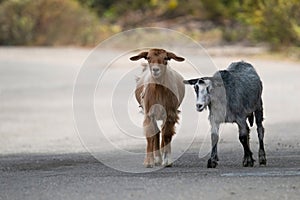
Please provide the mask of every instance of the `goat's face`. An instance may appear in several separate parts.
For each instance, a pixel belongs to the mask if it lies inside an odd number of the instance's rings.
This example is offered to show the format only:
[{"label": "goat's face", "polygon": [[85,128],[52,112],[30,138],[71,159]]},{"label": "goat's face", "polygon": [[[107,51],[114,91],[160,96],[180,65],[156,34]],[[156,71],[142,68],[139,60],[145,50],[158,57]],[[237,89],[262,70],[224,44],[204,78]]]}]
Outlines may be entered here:
[{"label": "goat's face", "polygon": [[194,86],[195,94],[196,92],[196,110],[200,112],[204,110],[210,103],[210,92],[212,88],[212,85],[211,80],[199,78],[200,79],[196,79],[184,80],[185,85],[186,84],[189,84]]},{"label": "goat's face", "polygon": [[150,50],[148,53],[146,58],[149,64],[151,74],[153,78],[157,79],[162,76],[165,72],[166,71],[167,63],[169,59],[166,51],[157,49],[158,50]]},{"label": "goat's face", "polygon": [[130,60],[136,61],[142,58],[146,59],[148,62],[151,74],[154,79],[158,79],[163,76],[166,70],[168,61],[172,59],[173,59],[180,62],[185,60],[184,59],[184,58],[176,56],[174,53],[168,52],[166,50],[162,49],[151,49],[147,52],[142,52],[136,56],[131,57]]}]

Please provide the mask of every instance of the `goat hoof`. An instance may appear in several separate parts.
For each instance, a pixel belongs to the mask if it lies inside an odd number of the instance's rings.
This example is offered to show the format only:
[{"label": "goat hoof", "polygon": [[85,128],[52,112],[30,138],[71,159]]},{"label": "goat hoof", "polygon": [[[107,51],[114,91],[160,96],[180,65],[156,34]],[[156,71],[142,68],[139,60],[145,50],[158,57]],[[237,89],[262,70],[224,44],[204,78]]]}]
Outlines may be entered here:
[{"label": "goat hoof", "polygon": [[145,168],[153,168],[153,164],[144,164]]},{"label": "goat hoof", "polygon": [[172,167],[173,165],[173,163],[166,163],[168,164],[163,164],[164,167]]},{"label": "goat hoof", "polygon": [[216,167],[218,164],[216,160],[213,160],[210,158],[207,163],[207,168],[216,168]]},{"label": "goat hoof", "polygon": [[259,164],[262,165],[266,165],[266,161],[267,162],[264,150],[259,150],[259,155],[258,153],[259,160]]},{"label": "goat hoof", "polygon": [[154,163],[153,159],[146,158],[144,162],[145,169],[146,168],[153,168],[154,164]]},{"label": "goat hoof", "polygon": [[259,157],[259,165],[264,165],[265,166],[267,161],[265,157]]},{"label": "goat hoof", "polygon": [[243,166],[246,167],[253,167],[254,165],[255,160],[250,156],[249,157],[245,157],[243,161]]},{"label": "goat hoof", "polygon": [[172,167],[173,163],[168,161],[164,161],[162,164],[162,166],[167,167]]},{"label": "goat hoof", "polygon": [[172,160],[170,154],[166,153],[163,153],[162,158],[162,166],[167,167],[172,167]]},{"label": "goat hoof", "polygon": [[161,157],[156,157],[155,156],[154,161],[155,166],[161,166],[162,165],[162,161]]},{"label": "goat hoof", "polygon": [[147,168],[153,168],[154,164],[153,162],[144,162],[144,167]]}]

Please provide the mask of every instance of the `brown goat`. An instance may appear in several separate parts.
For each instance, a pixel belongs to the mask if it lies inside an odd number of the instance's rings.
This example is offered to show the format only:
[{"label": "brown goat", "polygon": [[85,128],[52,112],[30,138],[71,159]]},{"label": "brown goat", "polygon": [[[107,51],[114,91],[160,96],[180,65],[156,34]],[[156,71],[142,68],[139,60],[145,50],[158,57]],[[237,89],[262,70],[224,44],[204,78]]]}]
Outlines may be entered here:
[{"label": "brown goat", "polygon": [[[137,80],[137,84],[135,94],[137,101],[144,110],[145,115],[144,116],[143,129],[147,140],[146,157],[144,163],[145,167],[152,167],[155,165],[172,166],[171,155],[171,143],[172,137],[175,133],[175,125],[178,121],[178,109],[184,97],[185,89],[183,82],[183,78],[180,74],[173,70],[167,65],[169,60],[173,59],[180,62],[184,61],[184,58],[176,56],[175,54],[162,49],[151,49],[147,52],[142,52],[139,54],[130,58],[130,60],[135,61],[143,58],[148,61],[148,65],[144,68],[141,76]],[[155,120],[163,120],[162,130],[161,153],[160,150],[160,131]]]}]

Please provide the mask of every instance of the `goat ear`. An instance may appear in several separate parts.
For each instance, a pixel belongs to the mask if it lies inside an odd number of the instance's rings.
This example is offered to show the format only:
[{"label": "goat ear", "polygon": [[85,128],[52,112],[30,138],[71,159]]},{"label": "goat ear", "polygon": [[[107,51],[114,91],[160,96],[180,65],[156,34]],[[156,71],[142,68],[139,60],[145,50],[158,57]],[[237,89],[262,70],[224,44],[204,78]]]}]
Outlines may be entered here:
[{"label": "goat ear", "polygon": [[186,84],[195,85],[198,81],[200,79],[191,79],[189,80],[184,80],[183,83]]},{"label": "goat ear", "polygon": [[173,53],[171,52],[167,52],[167,54],[168,60],[173,59],[179,62],[181,62],[185,60],[185,58],[177,56]]},{"label": "goat ear", "polygon": [[130,60],[134,61],[138,60],[142,58],[146,59],[148,54],[148,52],[141,52],[141,53],[135,56],[130,57]]}]

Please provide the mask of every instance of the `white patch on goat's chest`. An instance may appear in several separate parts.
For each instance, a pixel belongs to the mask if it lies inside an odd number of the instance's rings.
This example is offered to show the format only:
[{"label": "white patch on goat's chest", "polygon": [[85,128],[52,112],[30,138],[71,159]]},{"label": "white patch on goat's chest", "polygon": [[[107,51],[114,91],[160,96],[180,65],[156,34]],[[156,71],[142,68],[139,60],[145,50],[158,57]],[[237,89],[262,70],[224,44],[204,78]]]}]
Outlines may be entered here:
[{"label": "white patch on goat's chest", "polygon": [[142,78],[143,76],[142,82],[143,80],[143,84],[145,87],[148,83],[149,84],[153,83],[161,85],[167,88],[176,96],[179,101],[179,103],[181,103],[183,99],[185,91],[185,88],[183,82],[183,78],[175,71],[170,68],[167,68],[166,72],[164,73],[160,79],[154,79],[150,71],[151,70],[147,70],[143,73]]}]

